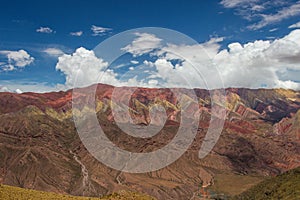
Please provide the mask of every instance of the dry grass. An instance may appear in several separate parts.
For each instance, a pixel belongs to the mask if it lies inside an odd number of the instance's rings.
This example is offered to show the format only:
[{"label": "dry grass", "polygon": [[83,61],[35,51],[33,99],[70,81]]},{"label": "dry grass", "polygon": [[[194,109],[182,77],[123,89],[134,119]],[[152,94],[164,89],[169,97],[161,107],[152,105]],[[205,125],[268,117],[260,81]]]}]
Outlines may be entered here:
[{"label": "dry grass", "polygon": [[219,193],[223,193],[227,195],[231,196],[239,194],[243,192],[262,181],[263,180],[261,177],[249,176],[233,174],[216,174],[214,184],[211,188],[212,190],[217,192]]},{"label": "dry grass", "polygon": [[156,200],[155,199],[146,195],[138,194],[134,192],[124,191],[120,191],[120,192],[109,195],[102,198],[82,197],[74,196],[59,194],[48,192],[38,191],[10,186],[4,185],[0,185],[0,200],[101,200],[152,200]]}]

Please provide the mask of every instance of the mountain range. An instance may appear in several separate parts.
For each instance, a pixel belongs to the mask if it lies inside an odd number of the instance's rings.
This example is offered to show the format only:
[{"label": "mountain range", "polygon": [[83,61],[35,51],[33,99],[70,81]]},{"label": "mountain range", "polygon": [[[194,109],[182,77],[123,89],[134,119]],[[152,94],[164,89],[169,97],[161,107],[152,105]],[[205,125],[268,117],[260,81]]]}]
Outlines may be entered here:
[{"label": "mountain range", "polygon": [[[210,124],[212,109],[212,103],[210,91],[202,89],[194,89],[201,114],[196,136],[189,148],[177,161],[162,169],[153,172],[133,174],[111,169],[94,158],[88,151],[80,140],[73,119],[73,115],[89,108],[84,107],[91,97],[79,89],[74,96],[73,90],[47,93],[24,93],[20,94],[4,92],[0,93],[0,183],[25,188],[81,196],[102,197],[121,190],[134,191],[147,194],[158,199],[198,199],[217,196],[224,198],[240,194],[265,179],[296,168],[300,166],[300,91],[277,89],[261,89],[229,88],[226,91],[226,101],[224,105],[218,105],[226,110],[226,117],[221,136],[211,152],[203,160],[197,156]],[[130,94],[132,88],[126,87],[118,88],[120,98],[129,96],[129,106],[123,108],[129,110],[133,123],[142,126],[159,124],[164,119],[158,118],[151,118],[150,111],[154,105],[163,107],[166,111],[167,120],[162,130],[156,135],[150,138],[137,138],[127,135],[115,122],[112,108],[116,103],[112,97],[115,87],[108,85],[98,84],[83,89],[88,91],[96,87],[95,98],[95,109],[99,123],[109,139],[120,148],[130,151],[141,152],[150,152],[161,148],[174,138],[180,125],[180,111],[181,107],[171,89],[164,88],[134,88],[134,93]],[[82,110],[72,109],[72,102],[75,98],[82,106]],[[126,124],[131,120],[127,117],[120,115],[119,120]],[[192,91],[188,89],[181,89],[187,93]]]}]

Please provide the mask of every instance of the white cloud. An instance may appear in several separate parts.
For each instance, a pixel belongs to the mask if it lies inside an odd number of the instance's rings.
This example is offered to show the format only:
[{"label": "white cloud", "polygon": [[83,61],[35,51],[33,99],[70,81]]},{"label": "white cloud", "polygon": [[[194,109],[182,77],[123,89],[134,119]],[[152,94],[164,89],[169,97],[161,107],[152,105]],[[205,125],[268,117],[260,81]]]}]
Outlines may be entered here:
[{"label": "white cloud", "polygon": [[16,89],[15,92],[19,94],[23,93],[23,91],[19,89]]},{"label": "white cloud", "polygon": [[74,36],[78,36],[78,37],[82,35],[83,33],[83,31],[79,31],[77,32],[71,32],[70,35]]},{"label": "white cloud", "polygon": [[274,32],[278,30],[278,28],[272,28],[274,29],[270,29],[269,32]]},{"label": "white cloud", "polygon": [[265,8],[265,7],[261,5],[253,5],[251,8],[252,11],[256,12],[260,12],[266,9]]},{"label": "white cloud", "polygon": [[[108,65],[105,61],[95,56],[94,52],[86,49],[82,47],[77,49],[73,54],[60,56],[56,68],[64,73],[66,77],[66,81],[64,86],[59,85],[55,87],[67,89],[74,87],[81,87],[90,85],[99,82],[119,86],[162,87],[196,87],[207,88],[208,83],[208,89],[220,87],[220,85],[214,84],[219,78],[217,73],[213,69],[214,63],[218,68],[225,87],[268,88],[275,88],[280,87],[292,89],[300,89],[300,30],[294,30],[289,34],[282,38],[274,40],[259,40],[245,44],[237,43],[232,43],[228,45],[228,49],[221,49],[219,42],[224,40],[221,38],[212,38],[207,42],[200,44],[190,45],[162,44],[161,40],[154,35],[150,35],[137,34],[137,39],[133,40],[131,44],[126,47],[126,50],[136,56],[144,55],[145,53],[149,53],[158,57],[153,60],[145,60],[140,66],[130,67],[128,72],[120,75],[115,72],[119,69],[113,69],[107,70]],[[142,47],[143,40],[140,40],[141,36],[149,37],[155,40],[155,46],[148,39],[144,44],[150,45],[151,48],[146,51]],[[181,62],[173,63],[174,60],[181,60]],[[193,67],[190,62],[194,63]],[[139,60],[138,56],[135,60]]]},{"label": "white cloud", "polygon": [[12,71],[16,69],[13,65],[9,64],[4,64],[6,65],[2,65],[1,68],[0,72],[3,71]]},{"label": "white cloud", "polygon": [[64,53],[61,49],[55,48],[48,48],[44,50],[43,51],[43,52],[49,55],[54,57],[58,57],[64,54]]},{"label": "white cloud", "polygon": [[225,37],[211,37],[209,41],[205,42],[208,44],[211,44],[223,42],[225,39]]},{"label": "white cloud", "polygon": [[37,29],[36,28],[36,32],[45,33],[49,34],[50,33],[54,33],[56,32],[51,29],[52,28],[46,27],[41,27]]},{"label": "white cloud", "polygon": [[18,80],[11,80],[7,81],[0,81],[0,92],[12,92],[16,93],[31,92],[43,93],[44,92],[58,91],[62,89],[59,85],[55,86],[49,86],[47,83],[22,81]]},{"label": "white cloud", "polygon": [[[64,85],[58,85],[60,89],[69,89],[75,87],[83,87],[91,85],[97,83],[101,83],[108,84],[116,86],[132,86],[149,87],[148,83],[144,80],[137,80],[137,76],[142,74],[138,71],[134,76],[130,77],[123,77],[124,73],[119,76],[113,69],[108,69],[108,63],[101,58],[97,58],[95,54],[92,50],[88,50],[80,46],[73,54],[69,55],[65,54],[59,57],[58,60],[59,60],[55,68],[65,74],[66,80]],[[130,67],[128,71],[135,72],[134,68]],[[113,68],[116,70],[117,68]],[[153,84],[153,80],[151,83]]]},{"label": "white cloud", "polygon": [[150,79],[148,82],[149,87],[157,87],[158,85],[158,81],[154,79]]},{"label": "white cloud", "polygon": [[1,86],[0,84],[0,92],[5,92],[16,93],[20,94],[24,92],[23,91],[19,89],[13,90],[12,90],[5,86]]},{"label": "white cloud", "polygon": [[120,64],[119,64],[115,66],[114,65],[114,69],[117,69],[122,68],[128,65],[127,63],[122,63]]},{"label": "white cloud", "polygon": [[217,54],[220,48],[219,42],[223,41],[223,40],[222,36],[221,38],[212,38],[208,41],[204,43],[195,45],[179,45],[169,44],[166,46],[161,48],[158,52],[159,55],[162,55],[166,53],[165,57],[170,60],[175,59],[180,57],[178,56],[167,52],[177,52],[181,57],[186,58],[195,63],[207,63],[211,58]]},{"label": "white cloud", "polygon": [[0,86],[0,92],[12,92],[5,86]]},{"label": "white cloud", "polygon": [[[213,65],[212,61],[213,57],[217,54],[220,47],[217,41],[221,40],[213,38],[209,41],[205,43],[201,44],[193,45],[179,45],[169,44],[155,53],[160,58],[155,61],[156,62],[144,61],[144,64],[148,65],[151,70],[151,75],[146,79],[162,79],[162,81],[159,81],[157,86],[164,87],[177,87],[194,88],[196,87],[212,89],[213,88],[218,88],[222,87],[215,70],[212,70]],[[183,62],[175,64],[172,64],[172,60],[180,60]]]},{"label": "white cloud", "polygon": [[288,28],[292,29],[299,28],[300,28],[300,21],[294,24],[289,26]]},{"label": "white cloud", "polygon": [[256,30],[264,27],[268,25],[276,23],[288,18],[300,15],[300,1],[298,1],[298,2],[288,7],[286,7],[278,11],[277,13],[273,14],[261,14],[262,20],[255,24],[248,26],[249,29]]},{"label": "white cloud", "polygon": [[222,0],[220,3],[226,8],[233,8],[241,6],[243,6],[254,3],[258,2],[258,0]]},{"label": "white cloud", "polygon": [[71,55],[64,54],[58,58],[58,62],[56,66],[56,69],[64,73],[66,77],[66,82],[65,84],[66,88],[78,87],[82,87],[90,85],[98,82],[101,80],[102,83],[113,84],[111,85],[116,85],[120,82],[116,78],[116,74],[110,70],[105,70],[108,64],[100,58],[96,57],[93,51],[88,50],[82,47],[80,47]]},{"label": "white cloud", "polygon": [[[155,69],[155,73],[148,77],[145,77],[146,80],[158,79],[162,79],[158,85],[165,87],[199,87],[206,88],[207,82],[209,89],[220,86],[213,83],[219,78],[215,72],[211,71],[211,60],[217,65],[225,87],[235,87],[258,88],[263,87],[272,88],[276,88],[280,87],[294,89],[300,89],[300,76],[295,76],[292,74],[300,74],[300,30],[295,30],[283,38],[272,41],[266,41],[260,40],[246,44],[234,43],[229,44],[227,49],[221,50],[216,38],[205,43],[196,45],[178,45],[170,44],[160,49],[157,53],[160,58],[153,62],[144,60],[144,64],[149,66],[149,69]],[[176,59],[181,59],[183,62],[174,66],[170,61]],[[189,65],[188,60],[197,65],[195,66]],[[172,54],[169,52],[176,52],[176,54]]]},{"label": "white cloud", "polygon": [[286,74],[291,70],[300,71],[300,30],[295,30],[283,38],[272,41],[263,41],[261,40],[245,44],[233,43],[228,46],[229,50],[222,50],[216,55],[214,60],[218,65],[223,78],[224,83],[226,87],[241,87],[258,88],[266,85],[268,88],[281,87],[288,87],[294,89],[300,89],[300,77],[296,80],[282,80],[278,73]]},{"label": "white cloud", "polygon": [[92,25],[91,29],[93,33],[93,36],[96,36],[103,35],[112,30],[111,28],[106,28],[94,25]]},{"label": "white cloud", "polygon": [[254,18],[258,16],[256,15],[267,9],[268,5],[267,5],[270,0],[227,0],[223,0],[219,3],[222,5],[226,8],[235,10],[234,11],[234,14],[241,16],[245,19],[250,20],[250,21]]},{"label": "white cloud", "polygon": [[30,64],[34,61],[34,58],[29,55],[25,50],[21,50],[17,51],[11,51],[7,54],[8,62],[13,65],[19,67],[24,67]]},{"label": "white cloud", "polygon": [[134,39],[132,43],[121,49],[122,50],[131,53],[135,56],[139,56],[148,53],[161,46],[161,39],[156,37],[154,34],[144,33],[136,33],[134,34],[138,37],[135,39]]},{"label": "white cloud", "polygon": [[7,63],[3,65],[1,65],[1,69],[4,71],[10,71],[14,70],[18,68],[24,68],[24,67],[29,65],[34,62],[34,58],[28,54],[25,50],[21,50],[17,51],[0,51],[0,54],[5,55],[7,59]]},{"label": "white cloud", "polygon": [[269,25],[278,23],[286,19],[300,15],[300,1],[295,2],[289,0],[285,1],[277,0],[221,0],[220,4],[229,9],[234,9],[236,15],[238,15],[252,22],[247,28],[251,30],[257,30]]},{"label": "white cloud", "polygon": [[135,60],[134,60],[129,61],[133,64],[139,64],[139,62]]},{"label": "white cloud", "polygon": [[271,36],[267,36],[266,39],[271,40],[273,40],[277,37]]}]

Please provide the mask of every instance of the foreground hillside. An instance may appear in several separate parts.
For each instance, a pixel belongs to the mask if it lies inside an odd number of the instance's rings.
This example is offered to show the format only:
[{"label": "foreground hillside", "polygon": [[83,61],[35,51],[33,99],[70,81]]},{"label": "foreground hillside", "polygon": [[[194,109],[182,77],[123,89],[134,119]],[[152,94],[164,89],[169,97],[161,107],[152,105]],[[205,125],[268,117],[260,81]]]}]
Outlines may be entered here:
[{"label": "foreground hillside", "polygon": [[274,199],[293,200],[299,200],[300,198],[300,168],[296,168],[296,169],[289,171],[278,176],[277,177],[269,178],[266,180],[253,187],[247,191],[241,194],[234,198],[232,199],[237,200],[270,200]]},{"label": "foreground hillside", "polygon": [[[172,164],[160,170],[153,172],[137,174],[124,173],[110,168],[99,162],[86,150],[79,137],[73,121],[72,110],[72,98],[76,98],[83,109],[75,112],[90,111],[85,103],[94,98],[79,92],[72,97],[72,91],[48,93],[44,94],[28,93],[19,94],[7,93],[0,93],[0,183],[19,187],[78,196],[90,196],[97,197],[107,195],[117,191],[135,191],[152,196],[158,199],[180,199],[184,200],[206,194],[204,188],[209,188],[211,194],[237,195],[245,191],[267,177],[277,175],[300,166],[300,95],[299,91],[276,89],[272,90],[226,89],[226,105],[219,105],[225,107],[227,114],[225,125],[219,140],[208,156],[203,159],[199,159],[198,154],[209,126],[211,114],[211,103],[209,91],[197,89],[195,92],[198,99],[192,104],[198,104],[201,110],[201,118],[195,139],[185,154]],[[96,109],[99,123],[110,140],[120,148],[133,152],[150,152],[161,148],[170,142],[175,135],[180,125],[180,104],[169,89],[150,89],[140,88],[135,91],[130,100],[130,106],[121,105],[122,110],[129,110],[134,123],[144,126],[150,123],[149,110],[156,105],[162,106],[166,110],[168,119],[163,129],[157,134],[150,138],[135,138],[123,132],[115,123],[111,108],[115,103],[111,98],[114,87],[98,84],[96,95]],[[130,93],[130,88],[122,88],[119,95],[121,99]],[[158,124],[163,120],[159,116],[151,121]],[[122,123],[128,123],[129,119],[120,115]],[[185,103],[190,104],[190,100],[185,97]],[[89,124],[88,119],[84,123]]]},{"label": "foreground hillside", "polygon": [[89,200],[155,200],[154,198],[144,195],[139,194],[132,192],[126,191],[122,191],[100,198],[82,197],[65,195],[48,192],[37,191],[33,190],[25,189],[4,185],[0,185],[0,199],[3,200],[31,200],[29,199],[36,200]]}]

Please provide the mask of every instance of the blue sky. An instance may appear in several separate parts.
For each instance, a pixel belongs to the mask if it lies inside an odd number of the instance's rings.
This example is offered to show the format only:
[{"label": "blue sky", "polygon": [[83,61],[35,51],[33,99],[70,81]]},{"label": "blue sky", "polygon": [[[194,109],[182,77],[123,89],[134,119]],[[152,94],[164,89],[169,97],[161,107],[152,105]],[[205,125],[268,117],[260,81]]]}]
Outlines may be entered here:
[{"label": "blue sky", "polygon": [[[14,91],[19,88],[23,91],[41,91],[57,90],[57,85],[66,85],[66,79],[68,75],[65,68],[57,71],[58,59],[63,53],[73,55],[78,48],[82,47],[86,50],[91,50],[104,40],[114,35],[130,29],[145,27],[161,27],[171,29],[185,34],[201,44],[217,38],[223,38],[213,43],[218,45],[216,54],[225,49],[230,49],[228,45],[238,43],[242,45],[260,40],[273,42],[277,39],[281,40],[299,28],[300,14],[300,1],[296,0],[291,1],[233,0],[216,0],[202,1],[198,0],[182,1],[177,0],[153,1],[123,0],[101,1],[58,1],[54,0],[48,1],[12,1],[2,2],[0,10],[0,87],[4,90]],[[262,87],[266,85],[273,87],[282,87],[275,81],[292,81],[293,89],[298,87],[299,80],[295,75],[299,75],[298,61],[287,68],[277,68],[273,70],[278,80],[257,85],[235,83],[231,81],[226,86]],[[292,56],[290,64],[297,56],[299,46],[295,45],[296,55]],[[296,38],[298,32],[290,37]],[[286,63],[280,61],[280,67]],[[280,46],[283,50],[286,46]],[[140,62],[146,58],[140,58]],[[287,88],[291,84],[285,84]],[[150,62],[155,63],[155,59]],[[121,71],[113,71],[116,73]]]}]

